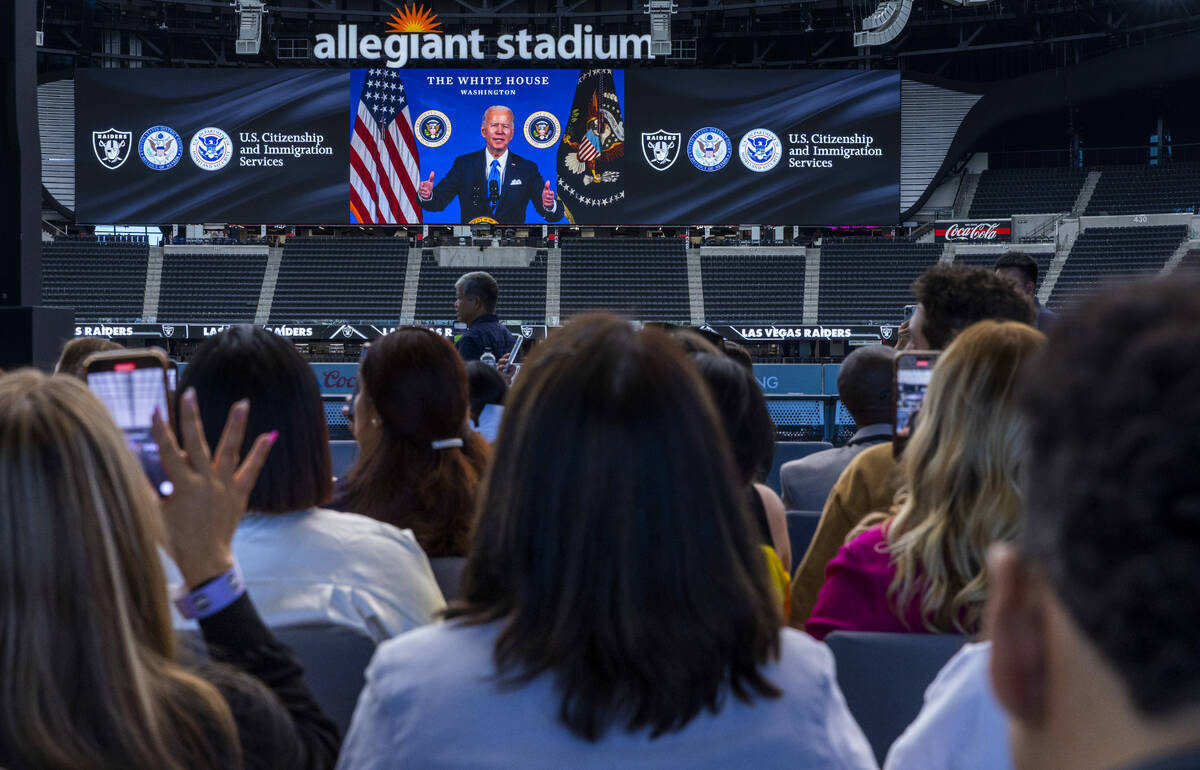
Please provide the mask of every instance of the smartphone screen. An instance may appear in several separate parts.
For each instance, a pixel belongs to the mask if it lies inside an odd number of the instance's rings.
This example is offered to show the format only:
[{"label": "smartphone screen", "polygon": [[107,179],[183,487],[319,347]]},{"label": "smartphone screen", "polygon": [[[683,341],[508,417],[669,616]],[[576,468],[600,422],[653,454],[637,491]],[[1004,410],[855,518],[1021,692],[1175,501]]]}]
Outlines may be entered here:
[{"label": "smartphone screen", "polygon": [[507,361],[508,365],[513,365],[517,363],[517,358],[523,344],[524,340],[523,336],[518,335],[512,348],[509,353]]},{"label": "smartphone screen", "polygon": [[87,384],[106,406],[118,426],[124,432],[128,445],[140,461],[153,486],[160,495],[169,496],[173,488],[162,467],[158,446],[151,434],[152,416],[156,407],[164,418],[169,414],[164,365],[156,357],[148,355],[129,356],[127,352],[122,358],[91,357],[87,363]]},{"label": "smartphone screen", "polygon": [[893,455],[899,457],[911,436],[924,400],[938,354],[936,351],[918,351],[903,353],[896,358],[894,387],[895,403],[893,426]]}]

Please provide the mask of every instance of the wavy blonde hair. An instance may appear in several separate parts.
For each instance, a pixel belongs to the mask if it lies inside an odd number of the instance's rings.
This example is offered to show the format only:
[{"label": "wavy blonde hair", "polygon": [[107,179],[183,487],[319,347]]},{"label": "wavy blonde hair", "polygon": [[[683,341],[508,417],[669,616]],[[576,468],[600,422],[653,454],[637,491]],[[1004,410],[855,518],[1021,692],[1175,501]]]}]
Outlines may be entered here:
[{"label": "wavy blonde hair", "polygon": [[978,629],[988,583],[985,553],[991,542],[1014,539],[1021,499],[1017,472],[1027,446],[1027,429],[1016,408],[1016,379],[1023,364],[1046,343],[1044,335],[1024,323],[985,321],[973,325],[958,336],[937,361],[916,428],[900,463],[905,482],[897,496],[894,516],[886,527],[886,540],[896,574],[887,591],[894,611],[901,617],[919,591],[920,613],[927,629],[937,632],[971,633]]},{"label": "wavy blonde hair", "polygon": [[103,405],[76,379],[26,370],[0,377],[0,767],[109,767],[212,768],[241,766],[240,749],[230,710],[217,689],[174,663],[175,641],[168,612],[166,585],[157,549],[158,504],[138,464]]}]

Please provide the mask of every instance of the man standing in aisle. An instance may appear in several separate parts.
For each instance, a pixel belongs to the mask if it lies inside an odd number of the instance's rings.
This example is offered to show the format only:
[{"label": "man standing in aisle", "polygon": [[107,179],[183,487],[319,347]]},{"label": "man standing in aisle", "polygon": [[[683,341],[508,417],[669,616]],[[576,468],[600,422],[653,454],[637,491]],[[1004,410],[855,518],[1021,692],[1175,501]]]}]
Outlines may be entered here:
[{"label": "man standing in aisle", "polygon": [[454,341],[462,358],[467,361],[480,359],[485,352],[489,352],[498,360],[509,352],[515,342],[515,336],[501,324],[495,310],[498,297],[498,284],[490,274],[479,270],[462,275],[455,284],[456,297],[455,308],[458,321],[467,324],[467,330]]}]

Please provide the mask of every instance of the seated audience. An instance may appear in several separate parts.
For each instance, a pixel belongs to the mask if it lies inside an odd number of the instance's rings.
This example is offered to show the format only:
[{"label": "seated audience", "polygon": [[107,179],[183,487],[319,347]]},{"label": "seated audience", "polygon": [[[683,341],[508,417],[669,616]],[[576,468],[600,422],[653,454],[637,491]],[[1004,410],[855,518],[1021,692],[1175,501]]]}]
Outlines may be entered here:
[{"label": "seated audience", "polygon": [[[800,628],[810,615],[825,577],[826,567],[850,533],[869,513],[888,510],[898,490],[900,479],[890,444],[883,444],[865,449],[852,460],[838,479],[825,503],[820,521],[808,549],[794,575],[791,590],[791,611],[789,623]],[[964,329],[981,320],[1014,321],[1031,324],[1034,319],[1033,305],[1009,281],[984,268],[939,264],[930,267],[913,283],[912,290],[919,303],[910,322],[910,349],[943,350]]]},{"label": "seated audience", "polygon": [[1018,418],[1015,381],[1020,368],[1045,342],[1042,334],[1022,323],[984,321],[959,334],[935,366],[917,426],[900,462],[903,481],[897,513],[876,524],[867,518],[858,528],[859,534],[841,548],[827,568],[827,576],[806,629],[819,639],[836,630],[891,632],[978,633],[988,581],[984,561],[989,544],[1014,538],[1020,497],[1016,486],[1018,469],[1027,447],[1026,430]]},{"label": "seated audience", "polygon": [[1006,253],[997,260],[993,268],[996,272],[1014,282],[1018,289],[1034,303],[1036,310],[1036,327],[1045,334],[1057,319],[1057,315],[1044,306],[1037,298],[1036,292],[1039,269],[1036,261],[1027,254],[1015,251]]},{"label": "seated audience", "polygon": [[674,340],[654,328],[637,332],[626,322],[610,316],[583,316],[538,347],[510,394],[505,423],[488,475],[464,577],[463,601],[450,608],[449,619],[382,644],[370,668],[340,762],[342,768],[505,766],[573,767],[746,767],[787,761],[802,767],[842,768],[874,767],[871,748],[844,704],[829,649],[781,624],[753,524],[744,509],[744,490],[706,386]]},{"label": "seated audience", "polygon": [[359,366],[359,393],[354,411],[360,456],[347,474],[341,507],[412,531],[429,557],[465,556],[476,494],[490,452],[485,439],[468,427],[470,405],[465,365],[448,339],[421,327],[404,327],[372,343]]},{"label": "seated audience", "polygon": [[466,362],[466,371],[470,403],[470,413],[471,423],[475,430],[489,442],[495,442],[503,412],[504,398],[508,387],[504,378],[496,368],[476,360]]},{"label": "seated audience", "polygon": [[752,373],[736,360],[725,356],[698,353],[690,356],[710,389],[726,436],[730,444],[739,476],[744,488],[747,507],[754,521],[760,544],[766,549],[769,568],[782,600],[786,600],[789,587],[791,557],[785,509],[777,494],[764,484],[758,483],[772,463],[775,445],[775,426],[770,417],[762,391]]},{"label": "seated audience", "polygon": [[781,467],[780,476],[783,503],[788,510],[821,510],[840,474],[855,456],[869,447],[890,441],[892,434],[893,406],[892,397],[895,351],[881,344],[857,348],[841,362],[837,378],[838,395],[855,422],[857,430],[845,445],[787,462]]},{"label": "seated audience", "polygon": [[1051,345],[1037,363],[1020,400],[1031,423],[1031,454],[1024,492],[1023,528],[1016,543],[995,547],[991,553],[988,628],[992,640],[991,675],[997,698],[1008,714],[1013,762],[1017,768],[1162,770],[1200,767],[1200,510],[1200,301],[1200,281],[1176,277],[1116,287],[1090,300],[1053,327]]},{"label": "seated audience", "polygon": [[[161,504],[103,404],[76,379],[24,370],[0,378],[0,691],[0,766],[11,768],[331,768],[338,750],[338,733],[308,692],[294,656],[269,633],[237,578],[229,540],[272,441],[265,435],[252,440],[245,461],[238,463],[247,417],[244,403],[230,411],[225,433],[211,461],[193,398],[185,398],[181,421],[186,452],[181,451],[161,418],[154,427],[174,493]],[[160,541],[171,551],[193,593],[179,599],[196,612],[213,662],[191,671],[175,661],[178,647],[167,608],[168,595],[158,556]]]},{"label": "seated audience", "polygon": [[83,363],[92,354],[106,351],[123,349],[122,345],[105,338],[91,337],[80,337],[67,341],[63,348],[54,370],[55,374],[67,374],[83,380],[85,376]]},{"label": "seated audience", "polygon": [[182,373],[179,392],[194,387],[204,416],[205,433],[211,444],[220,436],[221,423],[214,417],[244,398],[251,401],[250,434],[274,431],[279,437],[250,495],[247,515],[240,521],[233,542],[234,551],[266,623],[275,627],[327,622],[357,627],[379,641],[429,621],[445,606],[426,556],[411,532],[353,513],[343,513],[318,507],[331,496],[331,469],[326,422],[316,379],[291,342],[264,329],[249,325],[234,327],[204,341]]}]

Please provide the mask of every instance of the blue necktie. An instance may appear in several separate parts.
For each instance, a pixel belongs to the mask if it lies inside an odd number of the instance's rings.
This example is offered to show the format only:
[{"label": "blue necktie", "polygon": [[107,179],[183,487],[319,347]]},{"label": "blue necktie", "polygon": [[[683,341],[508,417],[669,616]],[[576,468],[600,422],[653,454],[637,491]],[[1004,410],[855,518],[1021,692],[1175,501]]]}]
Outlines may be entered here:
[{"label": "blue necktie", "polygon": [[[496,159],[492,159],[490,170],[488,177],[489,198],[493,189],[497,191],[497,196],[491,200],[491,213],[495,216],[498,206],[499,198],[498,198],[500,178],[499,169],[499,161]],[[493,188],[493,182],[496,186]]]}]

